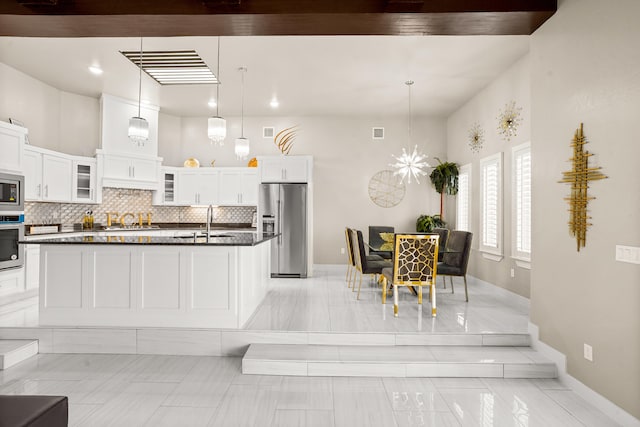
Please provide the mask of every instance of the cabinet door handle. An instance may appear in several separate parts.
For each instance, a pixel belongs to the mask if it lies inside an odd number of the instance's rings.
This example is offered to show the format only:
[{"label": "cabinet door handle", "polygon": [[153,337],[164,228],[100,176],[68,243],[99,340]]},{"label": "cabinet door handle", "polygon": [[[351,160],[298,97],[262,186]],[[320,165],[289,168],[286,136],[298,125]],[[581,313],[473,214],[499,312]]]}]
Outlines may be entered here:
[{"label": "cabinet door handle", "polygon": [[48,185],[45,185],[45,197],[48,197]]},{"label": "cabinet door handle", "polygon": [[132,166],[132,175],[135,179],[135,166]]}]

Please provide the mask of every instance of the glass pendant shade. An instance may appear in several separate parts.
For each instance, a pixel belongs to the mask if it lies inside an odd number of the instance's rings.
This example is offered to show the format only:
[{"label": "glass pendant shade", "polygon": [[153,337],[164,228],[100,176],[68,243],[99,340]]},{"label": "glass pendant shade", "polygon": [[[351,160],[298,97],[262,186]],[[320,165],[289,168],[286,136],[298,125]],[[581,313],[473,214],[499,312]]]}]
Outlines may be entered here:
[{"label": "glass pendant shade", "polygon": [[235,153],[238,159],[243,160],[247,158],[249,154],[250,150],[250,144],[249,139],[244,137],[240,137],[235,140]]},{"label": "glass pendant shade", "polygon": [[212,143],[218,145],[222,146],[226,137],[226,121],[223,117],[215,116],[208,119],[208,136]]},{"label": "glass pendant shade", "polygon": [[149,125],[146,119],[137,116],[129,119],[128,135],[132,142],[142,145],[148,140],[149,136]]}]

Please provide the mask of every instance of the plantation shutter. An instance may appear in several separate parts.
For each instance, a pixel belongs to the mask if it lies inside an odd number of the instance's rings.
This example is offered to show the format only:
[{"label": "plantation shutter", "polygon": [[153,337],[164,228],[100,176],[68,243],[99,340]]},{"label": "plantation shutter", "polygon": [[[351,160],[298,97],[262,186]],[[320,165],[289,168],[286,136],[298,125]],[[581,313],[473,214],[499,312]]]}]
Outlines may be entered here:
[{"label": "plantation shutter", "polygon": [[531,252],[531,154],[529,144],[514,151],[513,159],[514,163],[514,186],[515,220],[515,256],[529,257]]},{"label": "plantation shutter", "polygon": [[471,203],[470,196],[471,196],[470,191],[471,165],[465,165],[460,168],[458,180],[458,189],[456,209],[456,229],[464,231],[470,231],[470,207]]}]

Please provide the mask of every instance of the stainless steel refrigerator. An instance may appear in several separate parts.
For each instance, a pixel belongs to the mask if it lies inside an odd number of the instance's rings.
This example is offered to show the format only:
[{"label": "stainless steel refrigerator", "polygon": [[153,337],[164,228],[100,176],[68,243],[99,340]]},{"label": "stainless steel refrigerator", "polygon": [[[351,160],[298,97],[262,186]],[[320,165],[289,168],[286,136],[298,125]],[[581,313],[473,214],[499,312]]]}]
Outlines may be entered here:
[{"label": "stainless steel refrigerator", "polygon": [[307,184],[289,184],[271,183],[260,185],[259,202],[259,207],[261,218],[262,232],[271,232],[279,234],[278,238],[273,239],[271,245],[271,277],[294,277],[307,278]]}]

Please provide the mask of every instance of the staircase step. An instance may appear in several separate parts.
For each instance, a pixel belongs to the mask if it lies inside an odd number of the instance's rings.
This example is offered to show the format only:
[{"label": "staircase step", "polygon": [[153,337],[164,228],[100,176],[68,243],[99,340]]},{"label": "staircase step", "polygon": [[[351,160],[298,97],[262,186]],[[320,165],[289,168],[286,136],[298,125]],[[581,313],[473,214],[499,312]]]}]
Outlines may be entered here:
[{"label": "staircase step", "polygon": [[251,344],[242,360],[242,374],[308,376],[352,376],[385,377],[464,377],[531,378],[557,378],[557,372],[555,364],[528,347],[439,346],[382,346],[255,344]]},{"label": "staircase step", "polygon": [[38,340],[0,340],[0,370],[4,370],[37,354],[38,352]]}]

